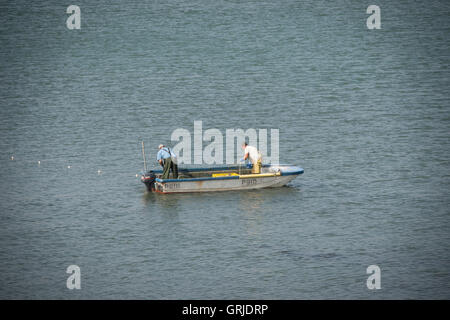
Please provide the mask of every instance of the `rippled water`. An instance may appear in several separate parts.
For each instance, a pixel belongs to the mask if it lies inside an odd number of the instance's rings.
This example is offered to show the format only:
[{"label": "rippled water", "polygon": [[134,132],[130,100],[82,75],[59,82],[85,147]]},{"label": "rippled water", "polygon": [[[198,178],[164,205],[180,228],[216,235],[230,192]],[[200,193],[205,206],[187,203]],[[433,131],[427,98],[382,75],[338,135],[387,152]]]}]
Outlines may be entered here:
[{"label": "rippled water", "polygon": [[[1,2],[0,9],[0,181],[0,298],[79,298],[219,299],[226,298],[301,299],[320,298],[369,299],[450,298],[449,210],[450,2],[376,1],[381,9],[381,30],[367,30],[367,4],[359,1],[282,1],[77,1],[81,9],[81,30],[67,30],[67,4],[52,0],[37,4],[24,1]],[[159,143],[169,142],[172,131],[181,127],[193,131],[193,120],[203,120],[203,128],[280,128],[280,161],[302,166],[306,172],[284,188],[242,192],[171,195],[150,195],[135,176],[142,168],[140,141],[144,140],[152,162]],[[381,290],[371,291],[366,288],[366,267],[374,263],[381,268]],[[66,289],[66,268],[73,263],[81,267],[81,290]]]}]

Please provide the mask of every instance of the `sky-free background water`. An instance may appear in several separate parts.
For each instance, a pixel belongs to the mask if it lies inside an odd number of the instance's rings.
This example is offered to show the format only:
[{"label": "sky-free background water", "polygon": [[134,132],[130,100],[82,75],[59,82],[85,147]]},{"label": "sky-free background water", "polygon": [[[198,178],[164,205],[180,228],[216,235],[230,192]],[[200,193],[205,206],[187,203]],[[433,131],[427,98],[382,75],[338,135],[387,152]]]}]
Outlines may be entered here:
[{"label": "sky-free background water", "polygon": [[[340,298],[369,299],[450,298],[450,216],[449,201],[450,93],[450,1],[443,1],[255,1],[76,1],[81,10],[81,30],[68,30],[66,25],[68,1],[1,1],[0,14],[0,298],[96,299],[100,298],[199,299],[244,298],[281,299]],[[144,140],[153,166],[158,144],[170,142],[170,134],[177,128],[193,129],[193,120],[202,120],[204,129],[213,128],[280,128],[280,161],[302,166],[306,172],[284,188],[243,192],[173,195],[151,195],[134,175],[142,169],[140,141]],[[366,288],[366,268],[372,264],[380,265],[382,290],[371,291]],[[65,269],[73,263],[81,267],[81,290],[67,290]],[[371,3],[381,6],[381,30],[366,29],[366,9]]]}]

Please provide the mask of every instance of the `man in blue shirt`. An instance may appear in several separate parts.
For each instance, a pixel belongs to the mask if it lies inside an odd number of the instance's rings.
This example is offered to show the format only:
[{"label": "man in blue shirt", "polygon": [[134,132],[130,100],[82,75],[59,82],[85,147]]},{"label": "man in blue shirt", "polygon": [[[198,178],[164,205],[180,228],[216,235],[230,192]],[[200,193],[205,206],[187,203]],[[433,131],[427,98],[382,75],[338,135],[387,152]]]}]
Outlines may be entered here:
[{"label": "man in blue shirt", "polygon": [[159,150],[157,154],[157,160],[163,168],[163,173],[161,178],[163,179],[167,179],[169,178],[170,170],[172,170],[174,180],[178,178],[178,167],[176,161],[176,156],[170,148],[165,146],[162,144],[159,145]]}]

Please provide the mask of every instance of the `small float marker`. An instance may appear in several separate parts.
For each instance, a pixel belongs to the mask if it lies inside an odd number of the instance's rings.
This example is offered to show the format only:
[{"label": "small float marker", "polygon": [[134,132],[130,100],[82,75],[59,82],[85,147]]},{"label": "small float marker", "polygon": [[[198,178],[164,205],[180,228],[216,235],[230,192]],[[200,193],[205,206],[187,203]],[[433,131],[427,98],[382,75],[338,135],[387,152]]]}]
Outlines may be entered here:
[{"label": "small float marker", "polygon": [[101,170],[98,170],[98,175],[99,175],[103,172]]},{"label": "small float marker", "polygon": [[13,160],[14,160],[14,156],[11,156],[10,159]]},{"label": "small float marker", "polygon": [[40,165],[40,161],[38,161],[38,165]]},{"label": "small float marker", "polygon": [[138,177],[138,174],[134,175],[137,177]]},{"label": "small float marker", "polygon": [[69,169],[72,167],[70,165],[66,167]]}]

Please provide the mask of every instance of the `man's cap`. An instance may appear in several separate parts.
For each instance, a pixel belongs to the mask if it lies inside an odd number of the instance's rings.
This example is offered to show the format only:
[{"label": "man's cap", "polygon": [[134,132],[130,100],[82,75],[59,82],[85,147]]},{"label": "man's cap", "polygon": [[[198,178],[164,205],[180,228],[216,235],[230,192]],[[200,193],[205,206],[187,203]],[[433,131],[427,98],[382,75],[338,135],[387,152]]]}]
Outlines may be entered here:
[{"label": "man's cap", "polygon": [[162,144],[161,144],[157,147],[160,149],[165,146]]}]

